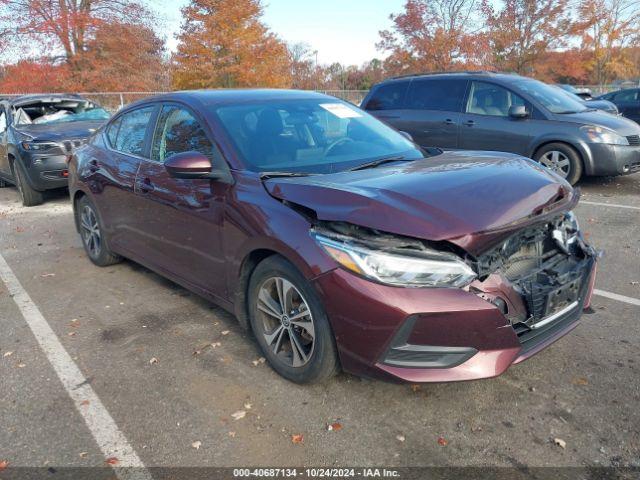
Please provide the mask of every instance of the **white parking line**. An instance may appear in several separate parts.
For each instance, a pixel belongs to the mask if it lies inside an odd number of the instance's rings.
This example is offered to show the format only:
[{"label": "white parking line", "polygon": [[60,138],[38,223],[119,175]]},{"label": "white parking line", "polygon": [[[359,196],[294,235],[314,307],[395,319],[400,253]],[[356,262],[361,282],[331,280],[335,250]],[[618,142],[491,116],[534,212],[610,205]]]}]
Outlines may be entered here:
[{"label": "white parking line", "polygon": [[612,207],[626,209],[636,210],[640,210],[640,207],[616,204],[605,203],[601,202],[583,201],[581,200],[578,205],[590,205],[599,206]]},{"label": "white parking line", "polygon": [[152,480],[152,477],[99,398],[88,383],[85,377],[64,348],[56,335],[28,294],[24,289],[3,257],[0,254],[0,279],[3,281],[25,320],[56,373],[104,455],[106,459],[117,458],[118,462],[114,469],[120,480]]},{"label": "white parking line", "polygon": [[593,294],[615,300],[634,305],[640,306],[640,299],[633,298],[618,294],[597,289],[593,289]]}]

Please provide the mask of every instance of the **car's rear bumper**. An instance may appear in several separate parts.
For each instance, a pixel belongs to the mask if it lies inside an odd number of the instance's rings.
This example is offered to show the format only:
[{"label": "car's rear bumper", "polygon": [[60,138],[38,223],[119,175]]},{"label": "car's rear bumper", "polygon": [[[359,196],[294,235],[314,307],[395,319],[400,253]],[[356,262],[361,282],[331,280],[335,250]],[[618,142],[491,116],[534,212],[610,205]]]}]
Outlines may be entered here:
[{"label": "car's rear bumper", "polygon": [[470,380],[494,377],[501,374],[513,364],[521,362],[542,350],[576,327],[583,310],[589,303],[595,275],[595,260],[590,259],[589,279],[585,283],[578,304],[575,308],[541,328],[524,333],[515,329],[497,307],[473,293],[460,289],[399,288],[373,283],[338,268],[315,279],[316,286],[321,295],[334,331],[342,365],[345,370],[360,375],[410,382],[444,382]]}]

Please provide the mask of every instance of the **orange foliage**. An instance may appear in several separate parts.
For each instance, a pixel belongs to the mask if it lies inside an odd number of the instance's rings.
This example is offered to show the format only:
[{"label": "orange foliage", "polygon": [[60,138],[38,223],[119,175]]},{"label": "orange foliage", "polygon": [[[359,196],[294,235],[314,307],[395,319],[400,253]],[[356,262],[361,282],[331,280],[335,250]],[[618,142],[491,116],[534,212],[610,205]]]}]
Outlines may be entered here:
[{"label": "orange foliage", "polygon": [[190,88],[235,87],[282,87],[290,85],[289,55],[285,44],[260,21],[263,11],[260,0],[192,0],[182,11],[184,18],[177,51],[173,58],[173,86],[180,89]]},{"label": "orange foliage", "polygon": [[0,75],[0,92],[9,94],[16,93],[35,93],[64,92],[72,89],[71,81],[71,73],[67,64],[53,65],[47,62],[24,60],[15,64],[4,67]]}]

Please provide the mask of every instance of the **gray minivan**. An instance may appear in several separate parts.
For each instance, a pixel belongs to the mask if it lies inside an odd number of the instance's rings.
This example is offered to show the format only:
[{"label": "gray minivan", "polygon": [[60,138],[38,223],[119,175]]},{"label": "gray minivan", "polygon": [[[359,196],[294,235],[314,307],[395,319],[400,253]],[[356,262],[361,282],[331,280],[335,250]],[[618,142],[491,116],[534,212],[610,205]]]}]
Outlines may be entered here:
[{"label": "gray minivan", "polygon": [[529,157],[548,167],[574,185],[582,175],[621,175],[640,171],[640,125],[626,119],[587,107],[584,103],[565,94],[554,87],[533,79],[516,75],[485,72],[462,72],[417,75],[393,78],[374,86],[362,103],[362,108],[399,130],[409,133],[420,146],[448,149],[488,150],[510,152]]}]

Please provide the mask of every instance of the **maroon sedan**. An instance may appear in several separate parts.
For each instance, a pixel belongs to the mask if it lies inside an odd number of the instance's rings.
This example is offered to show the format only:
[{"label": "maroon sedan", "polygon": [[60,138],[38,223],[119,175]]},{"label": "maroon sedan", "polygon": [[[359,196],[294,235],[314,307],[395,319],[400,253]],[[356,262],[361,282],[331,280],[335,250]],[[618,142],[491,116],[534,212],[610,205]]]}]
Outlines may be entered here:
[{"label": "maroon sedan", "polygon": [[118,112],[74,157],[70,165],[70,186],[77,226],[89,259],[98,266],[111,265],[126,256],[233,312],[243,326],[252,329],[262,352],[276,372],[297,383],[320,381],[341,369],[361,375],[414,382],[451,381],[493,377],[548,346],[575,327],[583,310],[588,307],[595,276],[596,252],[585,244],[572,211],[579,196],[563,179],[530,160],[502,153],[424,151],[404,136],[355,107],[332,97],[306,92],[274,90],[181,92],[147,99]]}]

